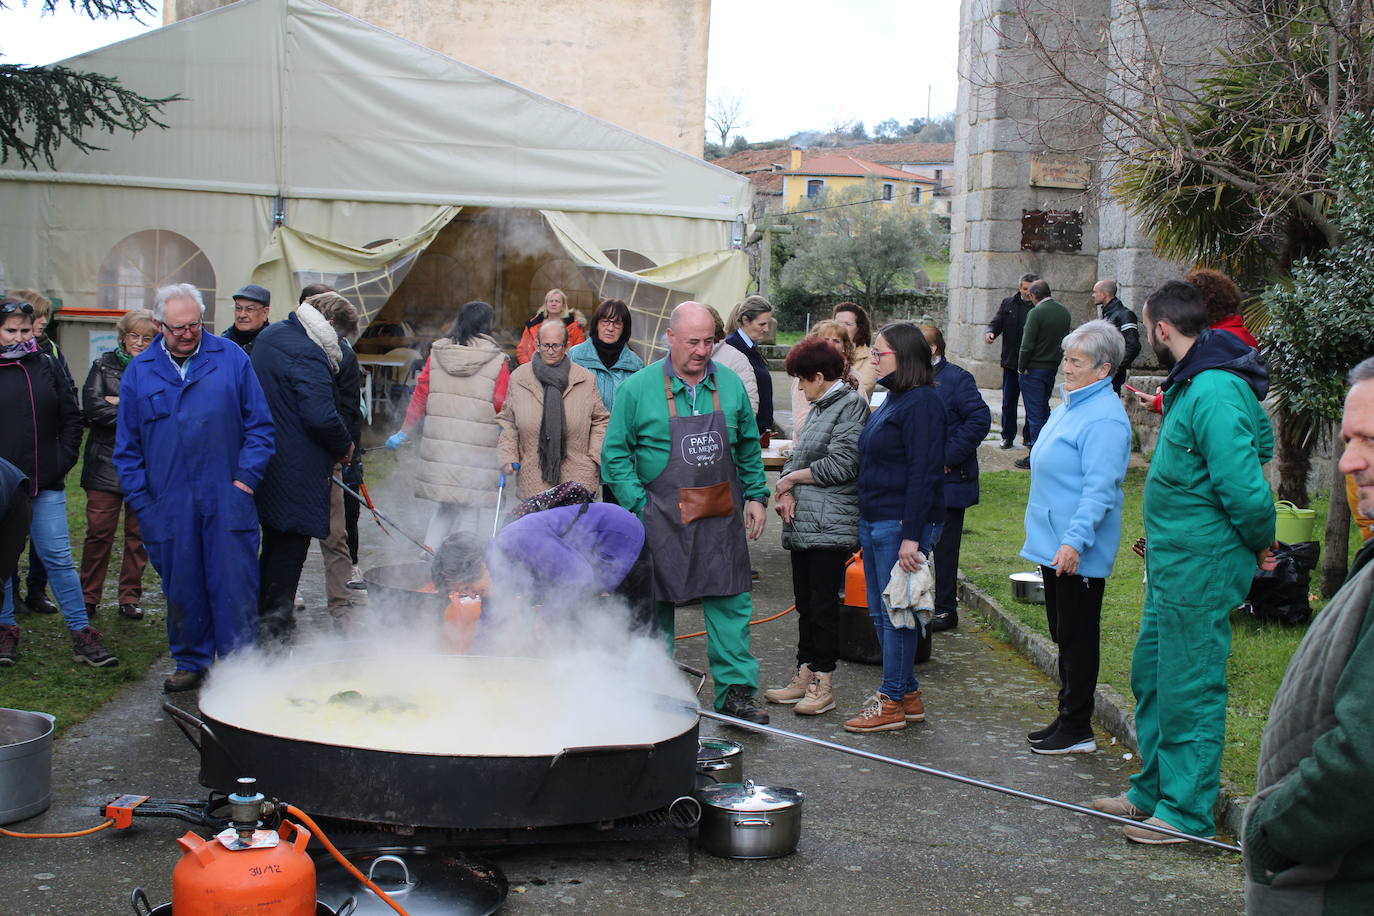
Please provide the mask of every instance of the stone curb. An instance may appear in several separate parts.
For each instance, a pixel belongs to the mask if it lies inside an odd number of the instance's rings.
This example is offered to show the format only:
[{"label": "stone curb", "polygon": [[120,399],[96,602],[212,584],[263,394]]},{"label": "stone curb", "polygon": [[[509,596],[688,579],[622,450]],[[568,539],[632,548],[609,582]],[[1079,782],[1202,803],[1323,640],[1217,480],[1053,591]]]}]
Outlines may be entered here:
[{"label": "stone curb", "polygon": [[[1009,642],[1052,680],[1058,681],[1057,649],[1050,639],[1028,627],[961,574],[959,578],[959,606],[974,611],[989,624],[1000,625],[1006,630]],[[1094,720],[1133,752],[1138,752],[1132,704],[1111,686],[1099,683],[1095,691]],[[1217,819],[1219,827],[1238,838],[1242,836],[1244,815],[1250,798],[1236,793],[1232,787],[1223,782],[1218,802]]]}]

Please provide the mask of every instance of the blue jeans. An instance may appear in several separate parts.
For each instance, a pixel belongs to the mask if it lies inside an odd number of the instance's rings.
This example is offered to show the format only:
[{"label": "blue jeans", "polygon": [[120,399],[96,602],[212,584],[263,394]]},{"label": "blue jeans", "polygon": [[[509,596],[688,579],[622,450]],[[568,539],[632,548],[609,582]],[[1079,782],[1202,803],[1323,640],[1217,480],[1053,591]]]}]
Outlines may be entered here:
[{"label": "blue jeans", "polygon": [[[1002,376],[1001,439],[1008,443],[1014,442],[1017,433],[1018,411],[1018,401],[1021,395],[1021,376],[1017,370],[1003,367]],[[1023,443],[1032,441],[1029,436],[1029,420],[1020,430]]]},{"label": "blue jeans", "polygon": [[[892,568],[896,565],[902,539],[900,520],[870,521],[859,519],[859,538],[862,549],[868,608],[883,654],[883,676],[879,691],[891,700],[900,701],[905,695],[918,689],[919,684],[914,671],[915,655],[919,640],[919,629],[898,629],[893,626],[884,605],[882,595],[887,586]],[[932,546],[938,542],[942,526],[930,525],[925,530],[919,543],[923,553],[929,554]]]},{"label": "blue jeans", "polygon": [[1057,369],[1031,369],[1022,375],[1020,380],[1022,396],[1026,414],[1027,431],[1025,442],[1028,447],[1033,445],[1049,417],[1049,402]]},{"label": "blue jeans", "polygon": [[[63,614],[64,621],[70,630],[77,631],[89,625],[79,578],[73,562],[68,531],[65,492],[60,490],[41,490],[32,500],[32,518],[29,532],[32,545],[47,569],[54,597]],[[5,586],[3,606],[0,610],[0,625],[15,625],[13,585],[7,582]]]}]

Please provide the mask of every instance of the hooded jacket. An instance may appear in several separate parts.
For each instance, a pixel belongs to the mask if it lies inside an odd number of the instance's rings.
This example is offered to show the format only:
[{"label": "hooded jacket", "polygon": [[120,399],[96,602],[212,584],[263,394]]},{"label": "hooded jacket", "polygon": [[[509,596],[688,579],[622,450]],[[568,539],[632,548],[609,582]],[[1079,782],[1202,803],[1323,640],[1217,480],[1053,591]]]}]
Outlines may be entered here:
[{"label": "hooded jacket", "polygon": [[505,365],[505,357],[493,339],[483,336],[464,346],[446,338],[434,341],[429,361],[429,386],[422,437],[418,447],[421,460],[415,492],[421,498],[450,504],[486,507],[495,503],[500,471],[498,444],[500,432],[493,400],[498,380]]},{"label": "hooded jacket", "polygon": [[17,359],[0,360],[0,403],[5,405],[6,420],[0,424],[0,456],[17,466],[30,480],[30,495],[36,495],[39,490],[59,490],[63,488],[65,475],[78,461],[83,427],[82,416],[74,394],[57,360],[40,351],[24,354]]}]

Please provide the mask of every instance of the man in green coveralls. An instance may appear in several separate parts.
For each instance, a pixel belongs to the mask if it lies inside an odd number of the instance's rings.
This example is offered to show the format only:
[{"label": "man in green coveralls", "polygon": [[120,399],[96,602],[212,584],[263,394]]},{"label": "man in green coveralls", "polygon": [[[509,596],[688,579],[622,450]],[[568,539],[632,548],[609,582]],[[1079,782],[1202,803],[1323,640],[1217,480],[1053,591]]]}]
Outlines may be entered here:
[{"label": "man in green coveralls", "polygon": [[1226,666],[1231,640],[1230,613],[1247,594],[1257,563],[1267,563],[1274,536],[1275,506],[1260,466],[1273,456],[1272,430],[1261,403],[1268,389],[1267,373],[1257,354],[1234,335],[1208,330],[1207,311],[1195,286],[1172,280],[1150,295],[1143,312],[1147,337],[1162,366],[1170,370],[1164,384],[1164,416],[1146,482],[1143,511],[1146,530],[1147,585],[1140,630],[1132,661],[1131,682],[1137,701],[1135,718],[1142,766],[1125,795],[1093,800],[1094,809],[1145,821],[1123,829],[1129,840],[1151,845],[1186,841],[1147,829],[1153,823],[1198,836],[1213,837],[1227,702]]},{"label": "man in green coveralls", "polygon": [[756,699],[760,667],[750,648],[749,621],[752,615],[751,578],[746,537],[757,539],[764,529],[768,493],[755,418],[740,377],[711,361],[715,319],[701,304],[687,301],[673,310],[668,331],[670,355],[640,370],[622,383],[617,393],[601,456],[602,476],[621,505],[641,518],[654,568],[653,582],[660,626],[672,651],[676,605],[698,599],[703,602],[711,673],[715,686],[715,709],[760,724],[769,720]]}]

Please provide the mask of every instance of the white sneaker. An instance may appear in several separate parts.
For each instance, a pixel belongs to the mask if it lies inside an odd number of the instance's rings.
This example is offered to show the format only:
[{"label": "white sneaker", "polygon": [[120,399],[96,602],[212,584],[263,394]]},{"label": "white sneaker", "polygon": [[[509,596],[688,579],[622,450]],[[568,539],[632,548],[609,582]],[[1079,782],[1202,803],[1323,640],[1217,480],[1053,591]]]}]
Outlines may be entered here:
[{"label": "white sneaker", "polygon": [[306,603],[298,585],[298,588],[295,594],[293,605],[295,610],[302,610],[306,608]]},{"label": "white sneaker", "polygon": [[355,565],[351,569],[350,579],[346,582],[346,587],[357,590],[366,590],[366,583],[359,567]]}]

